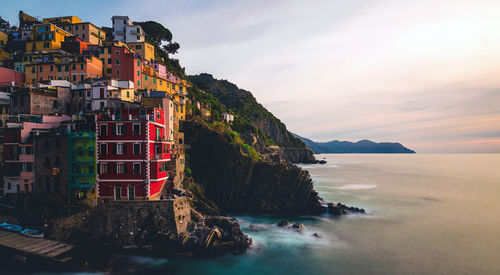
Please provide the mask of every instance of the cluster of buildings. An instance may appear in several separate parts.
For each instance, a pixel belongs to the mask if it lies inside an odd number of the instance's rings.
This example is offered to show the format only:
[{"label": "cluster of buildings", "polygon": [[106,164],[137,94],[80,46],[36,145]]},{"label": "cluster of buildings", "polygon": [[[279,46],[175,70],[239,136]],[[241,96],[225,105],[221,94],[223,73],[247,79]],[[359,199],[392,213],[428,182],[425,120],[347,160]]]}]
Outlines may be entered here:
[{"label": "cluster of buildings", "polygon": [[112,30],[107,30],[73,16],[38,19],[20,11],[19,16],[19,27],[1,26],[0,31],[0,157],[1,163],[0,194],[25,193],[56,193],[71,201],[78,200],[94,206],[98,201],[115,200],[154,200],[170,198],[179,193],[184,175],[184,154],[183,133],[179,132],[179,121],[185,119],[188,82],[167,70],[155,53],[155,47],[145,41],[145,33],[141,27],[133,24],[127,16],[112,16]]}]

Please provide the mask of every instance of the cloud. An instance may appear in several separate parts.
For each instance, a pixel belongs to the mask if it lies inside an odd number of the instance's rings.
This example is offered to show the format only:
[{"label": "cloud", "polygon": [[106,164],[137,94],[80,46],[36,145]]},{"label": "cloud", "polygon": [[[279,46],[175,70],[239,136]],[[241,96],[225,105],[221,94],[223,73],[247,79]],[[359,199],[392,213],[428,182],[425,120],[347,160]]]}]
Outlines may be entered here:
[{"label": "cloud", "polygon": [[126,14],[136,21],[155,20],[169,27],[181,46],[180,53],[176,55],[189,73],[208,72],[219,78],[227,79],[252,92],[259,101],[282,120],[293,132],[318,140],[342,139],[355,140],[366,138],[378,141],[397,141],[414,146],[417,151],[500,151],[495,135],[499,130],[500,100],[500,38],[499,1],[487,0],[469,1],[453,0],[433,1],[429,0],[415,1],[386,0],[378,1],[350,0],[320,0],[312,2],[294,0],[194,1],[169,1],[158,0],[145,2],[129,1],[88,1],[86,5],[69,5],[67,1],[55,1],[50,5],[41,5],[34,1],[8,2],[5,9],[15,21],[18,7],[41,17],[73,14],[101,25],[111,25],[111,15]]}]

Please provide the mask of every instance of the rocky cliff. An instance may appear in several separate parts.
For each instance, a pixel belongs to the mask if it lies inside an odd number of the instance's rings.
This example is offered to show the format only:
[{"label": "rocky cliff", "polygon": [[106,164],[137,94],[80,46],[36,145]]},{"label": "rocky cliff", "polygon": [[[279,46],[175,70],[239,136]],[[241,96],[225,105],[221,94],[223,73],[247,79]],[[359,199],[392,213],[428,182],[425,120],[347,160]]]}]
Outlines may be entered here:
[{"label": "rocky cliff", "polygon": [[263,213],[284,214],[319,213],[323,211],[320,198],[313,188],[313,184],[308,172],[296,166],[283,163],[273,163],[255,160],[242,154],[239,146],[227,142],[223,136],[197,122],[185,121],[180,125],[186,137],[186,142],[189,146],[189,166],[192,171],[193,178],[203,191],[204,196],[213,202],[225,213]]},{"label": "rocky cliff", "polygon": [[[235,116],[234,121],[231,125],[231,128],[239,133],[246,143],[254,147],[257,151],[265,156],[270,156],[269,160],[273,160],[286,161],[292,163],[315,163],[315,158],[311,152],[300,139],[294,137],[292,133],[288,131],[285,125],[255,99],[251,92],[239,88],[234,84],[226,80],[221,80],[215,79],[211,74],[200,74],[189,77],[193,84],[205,92],[211,95],[211,98],[205,98],[206,103],[210,103],[212,110],[212,115],[217,117],[222,112],[232,112]],[[193,90],[190,95],[194,101],[203,101],[202,96],[196,97],[200,94]],[[268,147],[276,147],[271,149]]]}]

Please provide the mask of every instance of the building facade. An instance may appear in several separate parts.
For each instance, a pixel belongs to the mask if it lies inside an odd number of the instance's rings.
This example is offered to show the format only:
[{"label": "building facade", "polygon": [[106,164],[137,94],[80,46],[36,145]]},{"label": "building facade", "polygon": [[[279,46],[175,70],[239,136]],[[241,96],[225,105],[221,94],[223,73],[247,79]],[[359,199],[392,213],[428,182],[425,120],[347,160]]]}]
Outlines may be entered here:
[{"label": "building facade", "polygon": [[145,42],[145,33],[141,27],[137,25],[134,25],[128,16],[113,16],[112,19],[113,32],[114,40],[130,43],[131,42]]},{"label": "building facade", "polygon": [[108,109],[106,115],[96,115],[96,154],[98,174],[96,179],[98,199],[107,200],[155,200],[159,199],[168,179],[167,164],[171,159],[171,142],[167,140],[166,131],[166,117],[163,109],[141,107],[134,109]]}]

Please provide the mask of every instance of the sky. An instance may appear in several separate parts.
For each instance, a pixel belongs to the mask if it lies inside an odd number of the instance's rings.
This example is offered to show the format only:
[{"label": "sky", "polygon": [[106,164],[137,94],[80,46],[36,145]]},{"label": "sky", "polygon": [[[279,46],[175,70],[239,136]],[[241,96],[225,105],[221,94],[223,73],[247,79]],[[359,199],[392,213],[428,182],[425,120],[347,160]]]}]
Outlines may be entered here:
[{"label": "sky", "polygon": [[100,26],[111,26],[112,15],[127,15],[134,21],[154,20],[169,28],[181,46],[179,53],[175,55],[189,74],[208,72],[220,79],[226,79],[253,93],[257,100],[285,123],[290,131],[316,141],[369,139],[375,141],[399,142],[418,152],[500,152],[500,15],[500,1],[475,0],[471,1],[449,0],[432,1],[380,0],[326,0],[304,1],[287,0],[199,1],[188,0],[98,1],[89,0],[76,4],[72,1],[19,1],[4,2],[0,15],[16,26],[18,10],[41,18],[68,15],[74,15]]}]

